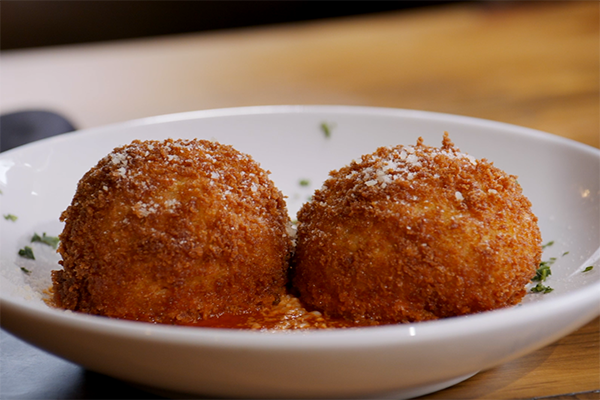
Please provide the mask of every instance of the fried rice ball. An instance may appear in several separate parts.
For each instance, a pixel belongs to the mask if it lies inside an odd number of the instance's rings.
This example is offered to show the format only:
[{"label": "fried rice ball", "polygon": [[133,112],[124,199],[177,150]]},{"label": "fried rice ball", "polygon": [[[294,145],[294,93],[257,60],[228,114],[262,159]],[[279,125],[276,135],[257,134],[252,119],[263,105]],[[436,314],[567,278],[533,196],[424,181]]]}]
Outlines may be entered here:
[{"label": "fried rice ball", "polygon": [[74,311],[125,319],[171,324],[189,324],[226,313],[237,314],[254,311],[277,303],[284,293],[291,251],[290,222],[283,195],[277,190],[265,171],[250,157],[229,146],[203,140],[136,141],[128,145],[117,148],[101,160],[80,181],[71,205],[61,214],[61,221],[65,222],[59,245],[63,269],[52,272],[54,299],[57,306]]},{"label": "fried rice ball", "polygon": [[486,311],[517,304],[526,293],[525,287],[535,273],[541,258],[541,235],[529,201],[523,194],[515,176],[508,175],[486,160],[478,160],[459,151],[445,132],[442,148],[425,146],[421,137],[415,146],[382,147],[345,167],[330,173],[330,177],[298,213],[297,243],[293,268],[293,284],[305,304],[328,315],[377,324],[416,322]]}]

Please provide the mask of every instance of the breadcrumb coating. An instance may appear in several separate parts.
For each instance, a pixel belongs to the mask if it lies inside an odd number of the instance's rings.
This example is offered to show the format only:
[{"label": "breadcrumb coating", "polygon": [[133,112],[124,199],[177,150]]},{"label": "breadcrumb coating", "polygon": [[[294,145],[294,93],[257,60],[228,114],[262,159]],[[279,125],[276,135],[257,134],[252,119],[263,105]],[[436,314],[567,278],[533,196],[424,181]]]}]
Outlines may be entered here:
[{"label": "breadcrumb coating", "polygon": [[237,314],[252,312],[277,303],[284,294],[293,239],[288,234],[290,222],[283,195],[277,190],[265,171],[249,156],[226,145],[204,140],[168,140],[163,141],[136,141],[116,149],[101,160],[80,181],[71,205],[60,215],[65,226],[60,238],[59,252],[62,256],[63,270],[53,271],[53,287],[57,306],[70,310],[118,318],[170,324],[189,324],[226,313]]},{"label": "breadcrumb coating", "polygon": [[293,284],[304,304],[327,315],[354,321],[372,320],[379,324],[421,321],[481,312],[518,304],[526,292],[525,285],[531,280],[541,259],[541,235],[529,201],[523,194],[516,177],[506,174],[485,159],[479,160],[460,152],[445,133],[441,148],[425,146],[421,137],[415,146],[382,147],[345,167],[330,173],[330,177],[298,213],[297,242],[293,265]]}]

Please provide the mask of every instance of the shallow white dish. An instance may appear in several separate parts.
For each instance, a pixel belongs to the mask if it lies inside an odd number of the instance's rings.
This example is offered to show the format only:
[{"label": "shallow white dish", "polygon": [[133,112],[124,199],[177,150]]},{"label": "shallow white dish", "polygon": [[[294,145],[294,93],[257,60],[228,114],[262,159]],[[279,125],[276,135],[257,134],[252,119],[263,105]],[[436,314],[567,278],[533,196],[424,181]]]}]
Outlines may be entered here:
[{"label": "shallow white dish", "polygon": [[[210,110],[151,118],[77,132],[37,142],[0,154],[0,213],[17,215],[18,221],[0,219],[0,297],[2,312],[2,328],[41,348],[90,369],[159,391],[195,395],[244,397],[413,397],[445,388],[477,373],[545,346],[585,324],[600,313],[600,150],[541,132],[500,123],[457,116],[405,110],[333,106],[278,106]],[[428,145],[440,146],[444,130],[464,153],[494,161],[495,165],[519,177],[520,184],[532,202],[545,241],[555,241],[545,252],[544,258],[557,257],[547,284],[555,290],[545,295],[529,294],[518,307],[480,314],[423,323],[343,330],[276,333],[164,326],[67,313],[47,307],[41,299],[42,290],[50,285],[49,271],[57,268],[58,257],[51,248],[28,243],[33,233],[56,235],[63,229],[57,218],[70,202],[79,178],[115,147],[135,139],[194,138],[216,139],[252,155],[271,175],[277,186],[287,195],[292,216],[331,171],[383,145],[414,144],[420,135]],[[25,244],[33,247],[37,260],[25,260],[16,254]],[[322,122],[332,127],[330,137],[321,128]],[[298,183],[306,178],[311,182],[307,187]]]}]

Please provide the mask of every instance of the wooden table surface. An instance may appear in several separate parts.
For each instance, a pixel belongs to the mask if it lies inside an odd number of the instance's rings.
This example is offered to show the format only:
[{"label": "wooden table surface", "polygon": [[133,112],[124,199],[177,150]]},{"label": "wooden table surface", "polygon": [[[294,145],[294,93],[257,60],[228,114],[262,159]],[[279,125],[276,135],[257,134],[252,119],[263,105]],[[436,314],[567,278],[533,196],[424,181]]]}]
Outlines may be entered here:
[{"label": "wooden table surface", "polygon": [[[160,114],[212,108],[274,104],[335,104],[408,108],[464,115],[512,123],[553,133],[596,147],[600,147],[599,76],[599,31],[600,3],[593,1],[573,2],[459,3],[438,7],[264,27],[95,44],[10,51],[0,53],[0,109],[2,113],[34,108],[58,111],[82,128]],[[480,373],[457,386],[423,397],[429,399],[517,399],[553,396],[557,399],[600,399],[600,365],[599,322],[598,318],[572,334],[547,347],[503,365]]]}]

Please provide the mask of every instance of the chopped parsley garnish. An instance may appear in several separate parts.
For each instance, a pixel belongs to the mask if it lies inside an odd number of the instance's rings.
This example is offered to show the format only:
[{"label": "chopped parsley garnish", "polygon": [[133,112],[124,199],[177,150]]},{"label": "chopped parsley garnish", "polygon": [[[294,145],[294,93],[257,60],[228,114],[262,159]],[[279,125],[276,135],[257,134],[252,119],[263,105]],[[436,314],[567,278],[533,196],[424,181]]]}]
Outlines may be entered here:
[{"label": "chopped parsley garnish", "polygon": [[24,267],[19,268],[21,269],[21,271],[28,275],[31,274],[31,271]]},{"label": "chopped parsley garnish", "polygon": [[551,241],[547,242],[548,243],[542,245],[542,249],[544,249],[551,246],[555,243],[554,241]]},{"label": "chopped parsley garnish", "polygon": [[532,281],[542,282],[546,280],[548,276],[552,275],[550,267],[552,266],[552,265],[556,260],[557,259],[553,257],[548,261],[542,261],[539,266],[534,277],[533,276]]},{"label": "chopped parsley garnish", "polygon": [[536,293],[541,293],[546,294],[552,292],[554,289],[548,286],[543,285],[540,281],[535,287],[531,288],[531,292]]},{"label": "chopped parsley garnish", "polygon": [[18,255],[24,258],[35,260],[34,253],[33,255],[33,251],[30,246],[25,246],[24,248],[19,250],[18,253]]},{"label": "chopped parsley garnish", "polygon": [[310,185],[310,181],[307,179],[301,179],[299,182],[300,186],[301,186],[305,187]]},{"label": "chopped parsley garnish", "polygon": [[589,266],[585,268],[582,272],[587,272],[591,271],[594,267],[593,266]]},{"label": "chopped parsley garnish", "polygon": [[3,215],[3,216],[5,220],[13,221],[13,222],[17,220],[18,218],[18,217],[12,214],[7,214]]},{"label": "chopped parsley garnish", "polygon": [[[541,284],[552,274],[551,267],[557,259],[556,257],[552,257],[547,261],[541,261],[535,275],[531,280],[534,282],[538,282],[537,285],[531,288],[531,292],[536,293],[541,293],[546,294],[552,292],[554,289],[548,286]],[[541,247],[547,247],[553,245],[555,241],[552,241]],[[563,256],[569,253],[568,252],[564,252]]]},{"label": "chopped parsley garnish", "polygon": [[332,129],[334,128],[334,125],[331,124],[326,122],[322,122],[320,126],[326,138],[330,138],[331,136]]},{"label": "chopped parsley garnish", "polygon": [[50,246],[56,249],[58,245],[59,239],[58,237],[48,236],[47,237],[45,231],[41,237],[36,233],[34,233],[33,238],[32,236],[31,242],[39,242]]}]

